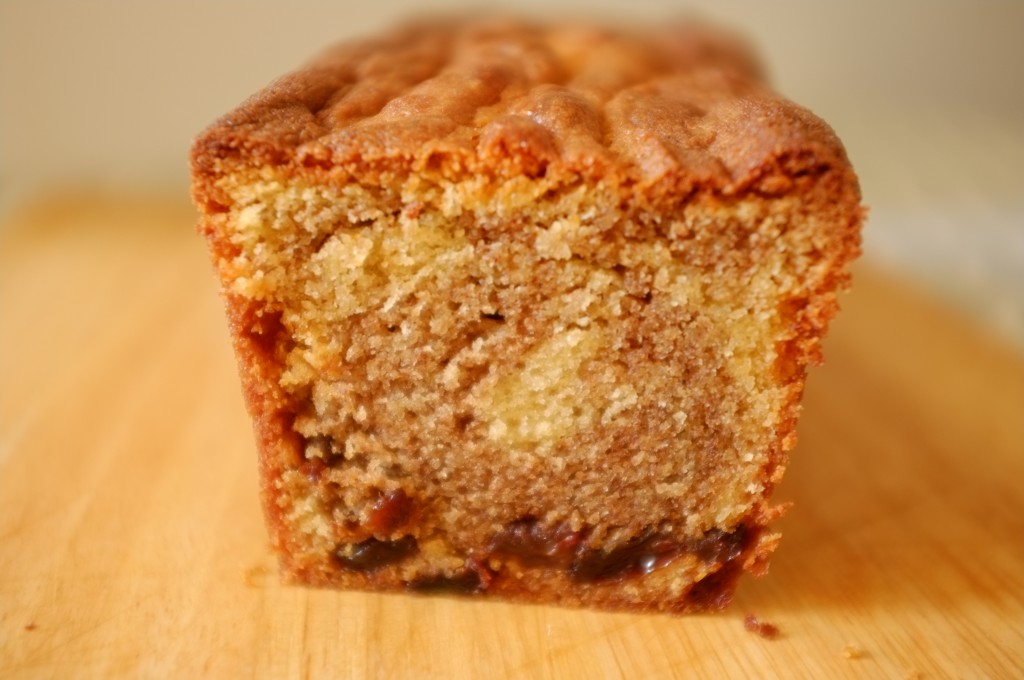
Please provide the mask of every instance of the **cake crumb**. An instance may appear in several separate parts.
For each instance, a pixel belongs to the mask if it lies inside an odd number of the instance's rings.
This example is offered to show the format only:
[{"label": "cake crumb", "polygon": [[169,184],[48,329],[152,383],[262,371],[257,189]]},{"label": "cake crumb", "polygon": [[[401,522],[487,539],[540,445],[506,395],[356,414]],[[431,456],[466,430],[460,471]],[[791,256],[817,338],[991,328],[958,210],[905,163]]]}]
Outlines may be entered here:
[{"label": "cake crumb", "polygon": [[780,629],[775,625],[768,622],[761,621],[753,614],[748,613],[744,618],[744,628],[749,632],[755,633],[764,639],[773,640],[778,638],[781,633]]},{"label": "cake crumb", "polygon": [[271,569],[264,564],[258,564],[245,569],[243,576],[243,581],[246,586],[252,588],[263,588],[268,586],[268,578],[271,573]]},{"label": "cake crumb", "polygon": [[842,653],[843,658],[850,660],[854,660],[864,658],[866,655],[865,651],[860,647],[852,643],[848,643],[843,646]]}]

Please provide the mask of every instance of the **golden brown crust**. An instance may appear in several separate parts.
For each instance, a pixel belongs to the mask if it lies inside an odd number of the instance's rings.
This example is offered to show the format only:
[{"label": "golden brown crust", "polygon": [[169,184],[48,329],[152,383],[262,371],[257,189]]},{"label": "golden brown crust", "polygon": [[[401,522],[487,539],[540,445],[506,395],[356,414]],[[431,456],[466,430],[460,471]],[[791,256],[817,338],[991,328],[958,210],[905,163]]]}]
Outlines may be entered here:
[{"label": "golden brown crust", "polygon": [[[584,179],[627,188],[636,200],[659,204],[676,201],[697,188],[731,195],[752,188],[775,193],[788,190],[787,177],[850,167],[841,144],[826,123],[765,87],[753,59],[728,38],[688,23],[645,36],[596,28],[538,26],[519,22],[483,23],[414,24],[382,39],[340,45],[301,70],[282,78],[210,127],[195,143],[192,158],[196,176],[217,175],[233,163],[328,169],[335,180],[376,172],[436,174],[448,178],[468,175],[545,177],[549,183],[568,184]],[[216,188],[202,184],[196,196],[201,203],[217,202]]]},{"label": "golden brown crust", "polygon": [[[431,188],[476,182],[472,196],[491,211],[490,196],[511,179],[530,181],[536,196],[564,196],[583,186],[621,214],[611,231],[614,243],[672,241],[666,223],[682,217],[690,205],[725,213],[748,201],[765,203],[765,216],[795,196],[806,202],[796,213],[821,216],[804,254],[823,263],[803,285],[786,291],[773,310],[782,321],[771,365],[782,391],[772,441],[766,445],[756,481],[762,492],[741,523],[729,526],[723,547],[703,564],[709,575],[668,599],[658,601],[678,564],[666,569],[652,585],[629,588],[573,582],[562,568],[543,568],[515,578],[508,566],[488,567],[486,549],[467,557],[467,574],[485,581],[488,594],[513,599],[625,609],[680,611],[719,609],[727,603],[740,571],[763,572],[778,537],[765,529],[784,509],[767,505],[793,444],[806,366],[820,362],[820,339],[837,309],[836,291],[848,285],[847,263],[858,254],[862,212],[857,181],[839,141],[824,122],[765,88],[753,60],[729,38],[689,25],[647,36],[576,26],[539,26],[516,22],[452,23],[410,26],[384,38],[336,47],[302,70],[280,80],[208,129],[193,146],[193,192],[221,275],[246,398],[258,438],[265,513],[286,575],[295,582],[372,589],[460,588],[459,576],[424,585],[391,568],[353,573],[325,559],[310,560],[287,514],[293,503],[282,475],[300,470],[321,493],[326,484],[319,461],[308,461],[294,423],[302,409],[280,383],[293,340],[281,320],[288,304],[279,297],[238,293],[237,259],[248,257],[231,232],[240,207],[223,180],[232,175],[342,191],[350,186],[375,191],[385,213],[415,216],[424,206],[404,199],[422,185]],[[682,256],[699,271],[714,271],[714,233],[708,246],[696,239]],[[739,261],[752,268],[767,250],[741,239]],[[578,243],[574,256],[599,262],[604,255]],[[367,536],[365,526],[354,533],[337,529],[350,543]],[[650,282],[628,283],[637,295],[650,294]],[[621,432],[634,439],[643,434],[643,422]]]}]

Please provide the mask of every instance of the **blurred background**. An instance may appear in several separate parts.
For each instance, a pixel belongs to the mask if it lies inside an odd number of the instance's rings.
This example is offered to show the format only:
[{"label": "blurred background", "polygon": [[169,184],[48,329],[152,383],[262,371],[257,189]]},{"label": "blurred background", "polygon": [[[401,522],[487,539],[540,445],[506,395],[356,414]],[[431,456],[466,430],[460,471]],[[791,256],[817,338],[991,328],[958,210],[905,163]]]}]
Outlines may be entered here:
[{"label": "blurred background", "polygon": [[[502,5],[518,14],[548,16],[552,13],[629,22],[655,21],[690,13],[736,28],[756,43],[779,90],[827,119],[843,138],[860,176],[871,215],[864,242],[869,258],[903,272],[1005,338],[1024,346],[1024,1],[923,0],[850,2],[729,0],[682,2],[647,0],[524,0]],[[89,3],[0,0],[0,219],[23,206],[74,191],[106,196],[163,194],[187,201],[187,153],[192,135],[276,76],[293,68],[333,41],[375,31],[412,14],[481,6],[477,3],[402,0],[367,3],[187,0],[143,2],[96,0]]]}]

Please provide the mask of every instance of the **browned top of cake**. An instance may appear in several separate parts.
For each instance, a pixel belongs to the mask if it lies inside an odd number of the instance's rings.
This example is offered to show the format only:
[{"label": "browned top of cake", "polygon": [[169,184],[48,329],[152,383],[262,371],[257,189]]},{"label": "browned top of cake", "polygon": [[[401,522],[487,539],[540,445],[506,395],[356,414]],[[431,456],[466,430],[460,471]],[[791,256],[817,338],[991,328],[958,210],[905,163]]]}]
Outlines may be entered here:
[{"label": "browned top of cake", "polygon": [[494,177],[524,175],[556,183],[595,179],[630,188],[632,194],[674,200],[694,189],[707,188],[728,194],[752,188],[773,193],[789,189],[787,177],[849,166],[843,148],[831,129],[814,115],[772,92],[761,80],[759,67],[739,41],[702,26],[688,23],[641,33],[571,25],[538,25],[515,21],[473,21],[413,24],[378,39],[346,43],[329,50],[306,67],[279,80],[215,123],[196,142],[192,157],[196,174],[218,174],[235,165],[282,165],[330,171],[336,179],[375,172],[429,175],[450,179],[480,174]]}]

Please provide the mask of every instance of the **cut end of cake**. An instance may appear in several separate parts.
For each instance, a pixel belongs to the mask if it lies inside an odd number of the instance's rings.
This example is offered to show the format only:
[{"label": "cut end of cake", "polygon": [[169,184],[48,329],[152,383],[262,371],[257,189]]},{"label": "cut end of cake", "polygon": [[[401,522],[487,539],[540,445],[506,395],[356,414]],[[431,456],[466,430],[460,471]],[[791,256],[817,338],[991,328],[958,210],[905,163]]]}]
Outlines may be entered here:
[{"label": "cut end of cake", "polygon": [[762,572],[779,538],[767,526],[781,511],[768,503],[792,447],[806,367],[820,360],[819,344],[858,249],[862,212],[856,179],[834,134],[815,117],[764,89],[747,57],[609,31],[521,24],[456,24],[407,29],[387,38],[339,47],[308,68],[285,78],[212,127],[193,147],[194,193],[225,294],[247,400],[256,425],[266,514],[285,574],[293,582],[346,588],[475,594],[526,601],[650,611],[714,610],[727,604],[740,571]]}]

